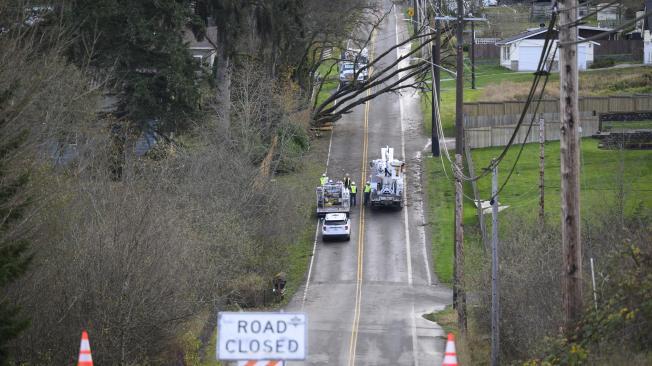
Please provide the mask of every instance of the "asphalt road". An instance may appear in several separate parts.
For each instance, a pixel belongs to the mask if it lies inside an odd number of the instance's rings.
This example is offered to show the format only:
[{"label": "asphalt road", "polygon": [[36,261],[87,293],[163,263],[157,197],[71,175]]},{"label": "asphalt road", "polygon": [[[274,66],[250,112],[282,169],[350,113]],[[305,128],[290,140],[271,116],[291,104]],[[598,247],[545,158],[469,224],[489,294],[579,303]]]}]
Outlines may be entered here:
[{"label": "asphalt road", "polygon": [[[452,301],[451,290],[438,284],[431,271],[430,246],[425,235],[420,170],[422,156],[427,154],[427,137],[422,133],[419,97],[409,90],[399,94],[384,94],[357,108],[336,123],[331,142],[328,160],[328,176],[338,179],[349,173],[358,186],[361,194],[370,160],[380,157],[380,148],[387,145],[395,148],[395,157],[407,162],[407,192],[406,205],[403,210],[373,210],[357,205],[351,215],[353,232],[349,242],[323,242],[317,237],[314,256],[307,282],[291,301],[286,311],[305,311],[308,318],[308,359],[304,362],[287,362],[290,365],[440,365],[443,358],[445,335],[438,325],[422,318],[423,314],[441,309]],[[400,8],[395,10],[385,18],[381,28],[376,31],[370,51],[372,55],[378,55],[406,37],[407,31]],[[394,51],[382,64],[389,64],[397,59]],[[391,2],[384,1],[385,9],[392,7]]]}]

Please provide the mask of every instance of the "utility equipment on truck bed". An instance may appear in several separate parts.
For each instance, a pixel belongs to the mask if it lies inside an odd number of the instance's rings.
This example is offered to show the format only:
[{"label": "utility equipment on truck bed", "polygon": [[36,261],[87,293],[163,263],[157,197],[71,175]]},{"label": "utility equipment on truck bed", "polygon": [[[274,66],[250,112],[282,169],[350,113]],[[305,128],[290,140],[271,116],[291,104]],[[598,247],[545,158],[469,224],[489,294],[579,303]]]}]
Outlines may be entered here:
[{"label": "utility equipment on truck bed", "polygon": [[381,158],[370,161],[371,171],[371,183],[370,204],[372,208],[377,207],[395,207],[402,208],[404,204],[404,162],[394,158],[394,149],[388,146],[381,149]]},{"label": "utility equipment on truck bed", "polygon": [[317,215],[321,217],[329,213],[344,213],[348,215],[350,211],[350,194],[349,189],[345,187],[344,183],[341,181],[334,182],[330,181],[316,188],[317,208]]}]

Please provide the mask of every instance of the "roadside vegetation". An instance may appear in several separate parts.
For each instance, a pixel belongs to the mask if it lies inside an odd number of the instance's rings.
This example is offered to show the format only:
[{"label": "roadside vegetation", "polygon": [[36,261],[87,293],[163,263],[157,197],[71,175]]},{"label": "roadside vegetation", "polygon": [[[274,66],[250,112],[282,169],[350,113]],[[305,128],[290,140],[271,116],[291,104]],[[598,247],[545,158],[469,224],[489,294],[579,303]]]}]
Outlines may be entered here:
[{"label": "roadside vegetation", "polygon": [[[599,150],[597,140],[584,138],[581,147],[582,176],[581,187],[586,315],[569,343],[559,333],[561,318],[560,280],[561,256],[560,247],[559,142],[546,142],[545,223],[538,223],[538,192],[539,144],[526,145],[509,183],[500,195],[500,204],[510,206],[500,213],[501,273],[501,340],[502,362],[509,364],[614,364],[622,361],[623,351],[631,356],[630,362],[637,365],[648,365],[652,359],[648,341],[652,335],[643,326],[652,320],[650,308],[649,274],[652,270],[649,223],[652,212],[652,192],[648,186],[652,175],[652,155],[648,150]],[[488,364],[490,327],[490,258],[481,238],[475,205],[465,197],[464,211],[466,288],[469,295],[469,333],[459,342],[459,348],[467,353],[460,356],[469,364]],[[453,239],[454,191],[450,164],[444,156],[445,174],[440,158],[425,159],[426,192],[435,272],[441,282],[451,284],[453,265]],[[477,90],[470,90],[469,70],[465,70],[465,102],[523,99],[529,89],[532,74],[512,72],[495,66],[478,65]],[[584,72],[580,76],[581,95],[600,96],[649,92],[648,68],[626,68]],[[454,137],[454,81],[442,75],[442,120],[447,138]],[[476,173],[499,154],[503,147],[472,150]],[[456,333],[456,322],[454,310],[448,309],[428,316]],[[605,122],[605,129],[648,128],[649,121]],[[498,169],[500,181],[504,180],[514,161],[519,146],[514,146]],[[424,128],[430,133],[430,93],[423,93]],[[490,196],[491,178],[478,180],[479,197],[486,199]],[[558,97],[558,74],[554,74],[546,89],[551,98]],[[594,303],[589,258],[595,260],[597,308]],[[466,185],[464,194],[473,198],[472,186]],[[491,233],[491,219],[487,214],[487,233]]]},{"label": "roadside vegetation", "polygon": [[[312,133],[310,112],[318,49],[340,45],[356,27],[365,25],[360,14],[369,6],[357,0],[244,2],[225,0],[187,1],[159,0],[129,1],[103,0],[95,1],[52,2],[52,7],[32,7],[34,1],[5,2],[0,7],[0,154],[0,364],[72,364],[76,358],[82,328],[89,331],[95,363],[128,365],[178,363],[214,366],[215,314],[221,310],[274,307],[282,303],[271,291],[273,275],[282,271],[288,274],[287,300],[301,283],[310,257],[315,226],[312,212],[314,187],[322,170],[325,140]],[[183,34],[202,41],[213,21],[218,21],[220,39],[214,39],[215,68],[199,67],[190,55]]]},{"label": "roadside vegetation", "polygon": [[[500,204],[509,207],[500,212],[501,339],[502,361],[509,364],[614,364],[622,361],[623,351],[630,355],[629,362],[635,365],[647,365],[651,362],[649,324],[652,320],[649,276],[652,271],[652,247],[649,240],[652,198],[648,183],[652,174],[652,162],[649,151],[599,150],[594,139],[582,139],[582,175],[581,192],[584,253],[584,296],[586,315],[569,344],[558,332],[561,318],[560,270],[561,266],[559,187],[559,142],[546,143],[546,216],[544,225],[538,221],[538,144],[527,144],[511,180],[499,198]],[[469,295],[469,332],[459,343],[461,357],[473,364],[488,364],[490,325],[490,258],[482,244],[474,207],[465,199],[465,254],[466,288]],[[433,247],[445,245],[451,250],[433,254],[452,256],[452,228],[453,206],[436,204],[437,215],[443,216],[444,225],[433,225]],[[440,174],[441,163],[434,159],[427,159],[427,169],[436,172],[430,179],[428,202],[432,202],[432,185],[450,195],[447,201],[452,201],[452,183]],[[448,309],[428,317],[439,322],[448,330],[458,333],[454,311]],[[496,156],[501,148],[473,149],[473,160],[478,164]],[[501,166],[498,176],[504,179],[516,153],[510,152]],[[481,197],[488,197],[490,190],[490,179],[481,179],[478,183]],[[594,302],[590,263],[591,258],[594,262],[596,282]],[[449,232],[448,237],[434,235],[442,227]],[[437,274],[443,259],[434,257]],[[491,233],[491,221],[487,220],[487,232]],[[436,243],[443,238],[447,243]]]}]

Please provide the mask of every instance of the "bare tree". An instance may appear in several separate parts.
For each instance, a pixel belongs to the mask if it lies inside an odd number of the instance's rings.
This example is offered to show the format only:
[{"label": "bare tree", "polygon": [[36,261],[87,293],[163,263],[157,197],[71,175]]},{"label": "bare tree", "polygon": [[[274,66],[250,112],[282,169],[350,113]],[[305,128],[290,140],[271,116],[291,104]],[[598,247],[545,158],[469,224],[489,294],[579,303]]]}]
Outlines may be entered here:
[{"label": "bare tree", "polygon": [[[364,103],[382,94],[398,92],[404,89],[425,89],[427,75],[431,68],[430,61],[414,58],[420,51],[430,45],[434,33],[428,31],[424,28],[405,40],[391,47],[377,56],[369,63],[354,72],[353,78],[354,82],[348,85],[341,87],[318,105],[315,105],[312,114],[312,119],[315,124],[338,120],[344,114],[348,113],[356,106]],[[418,41],[418,45],[394,60],[392,58],[398,49],[415,41]],[[364,82],[357,82],[357,77],[360,73],[374,67],[374,73]],[[379,27],[384,18],[384,15],[374,24],[367,40],[364,44],[365,48],[371,39],[371,32]],[[445,52],[442,62],[449,62],[450,54]],[[446,45],[451,41],[451,37],[444,37],[442,45]],[[411,60],[407,65],[400,65],[403,60]],[[368,95],[364,95],[371,90],[375,90]],[[324,81],[317,89],[321,90]],[[337,105],[332,104],[337,99]]]}]

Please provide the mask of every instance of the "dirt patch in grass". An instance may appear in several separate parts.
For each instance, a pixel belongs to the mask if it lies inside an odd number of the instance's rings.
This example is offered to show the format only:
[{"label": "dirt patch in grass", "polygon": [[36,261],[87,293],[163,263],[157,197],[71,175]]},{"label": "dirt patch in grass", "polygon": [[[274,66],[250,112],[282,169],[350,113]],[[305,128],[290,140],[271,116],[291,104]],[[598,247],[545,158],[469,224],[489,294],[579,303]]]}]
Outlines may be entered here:
[{"label": "dirt patch in grass", "polygon": [[[640,93],[648,93],[652,92],[652,69],[648,68],[629,68],[627,69],[615,69],[584,72],[580,74],[579,87],[581,96],[595,96],[618,95]],[[484,90],[478,98],[478,101],[490,102],[526,100],[531,84],[531,80],[519,82],[509,81],[504,81],[494,84],[487,85]],[[559,98],[560,87],[558,73],[551,76],[546,88],[545,96],[549,98]]]}]

